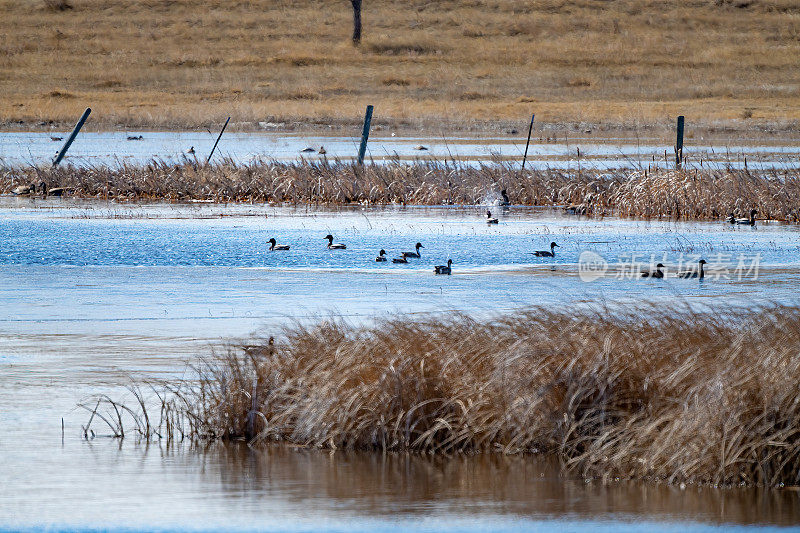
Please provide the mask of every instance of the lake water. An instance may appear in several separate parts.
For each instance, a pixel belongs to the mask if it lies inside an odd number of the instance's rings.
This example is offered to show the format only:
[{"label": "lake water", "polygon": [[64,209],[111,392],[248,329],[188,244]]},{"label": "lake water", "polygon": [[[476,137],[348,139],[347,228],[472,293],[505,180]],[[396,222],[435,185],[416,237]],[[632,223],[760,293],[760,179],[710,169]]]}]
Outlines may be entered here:
[{"label": "lake water", "polygon": [[[422,314],[461,311],[485,317],[536,304],[565,309],[580,305],[677,302],[701,309],[778,302],[799,303],[796,287],[800,281],[800,227],[760,222],[755,228],[715,223],[678,223],[568,217],[557,212],[523,208],[493,209],[501,223],[486,225],[482,207],[300,209],[253,205],[124,205],[61,199],[2,198],[0,207],[0,529],[99,529],[164,530],[379,531],[412,528],[427,531],[702,531],[744,529],[773,530],[800,524],[800,495],[797,491],[686,488],[634,483],[603,484],[561,477],[555,464],[536,458],[468,456],[441,458],[402,454],[338,453],[282,447],[254,450],[242,445],[141,445],[102,438],[83,441],[80,428],[89,418],[74,405],[98,391],[121,397],[132,378],[180,376],[187,362],[254,332],[268,333],[294,319],[310,320],[333,313],[357,322],[398,313]],[[637,273],[652,262],[665,262],[669,274],[693,266],[701,256],[710,262],[706,280],[643,280]],[[423,257],[408,264],[376,263],[374,258],[383,247],[391,258],[420,242]],[[555,258],[536,258],[530,252],[548,248],[551,241],[559,243]],[[605,270],[583,268],[586,252],[605,261]],[[453,259],[453,276],[434,276],[432,267]],[[323,237],[329,232],[348,249],[327,251]],[[266,239],[292,245],[288,252],[268,252]]]},{"label": "lake water", "polygon": [[[583,169],[608,170],[622,168],[672,167],[674,163],[673,138],[609,138],[587,135],[551,138],[540,135],[534,136],[528,155],[528,168]],[[111,165],[145,163],[155,158],[175,162],[190,158],[206,161],[218,136],[209,132],[82,132],[68,151],[65,162],[76,165]],[[394,137],[375,132],[368,143],[367,158],[375,162],[427,160],[448,161],[456,160],[472,165],[497,161],[522,163],[526,139],[523,135],[481,138],[432,136],[422,137]],[[303,158],[309,160],[332,159],[353,160],[358,152],[360,137],[357,132],[351,137],[265,132],[252,133],[225,133],[213,158],[227,157],[242,163],[262,160],[290,162]],[[723,138],[687,139],[684,151],[689,166],[702,166],[759,169],[795,169],[800,167],[800,145],[796,140],[770,139],[728,141]],[[61,148],[68,132],[2,132],[0,136],[0,164],[47,164]],[[325,147],[326,155],[319,154],[320,147]],[[141,140],[127,140],[141,135]],[[193,147],[195,154],[185,154]]]}]

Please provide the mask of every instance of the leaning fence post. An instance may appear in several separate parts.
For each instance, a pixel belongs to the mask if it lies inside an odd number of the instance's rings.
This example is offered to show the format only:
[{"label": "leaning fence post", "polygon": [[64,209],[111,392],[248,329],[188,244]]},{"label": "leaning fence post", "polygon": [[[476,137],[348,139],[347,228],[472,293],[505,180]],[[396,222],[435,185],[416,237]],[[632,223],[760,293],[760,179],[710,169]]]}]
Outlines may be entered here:
[{"label": "leaning fence post", "polygon": [[52,166],[55,167],[62,161],[71,145],[75,139],[91,112],[91,108],[86,108],[86,109],[69,136],[65,142],[61,150],[57,154]]},{"label": "leaning fence post", "polygon": [[207,165],[210,161],[222,136],[229,122],[231,117],[229,116],[226,121],[216,140],[211,152],[208,157],[206,163]]},{"label": "leaning fence post", "polygon": [[373,105],[367,105],[366,112],[363,127],[361,141],[358,156],[358,165],[363,165],[364,158],[366,153],[366,148],[369,135],[370,128],[372,115],[373,111]]},{"label": "leaning fence post", "polygon": [[535,114],[532,114],[526,145],[521,170],[524,171],[529,146],[533,127],[534,124]]},{"label": "leaning fence post", "polygon": [[677,136],[675,149],[676,161],[676,168],[680,170],[683,156],[684,121],[684,116],[678,116],[677,121]]}]

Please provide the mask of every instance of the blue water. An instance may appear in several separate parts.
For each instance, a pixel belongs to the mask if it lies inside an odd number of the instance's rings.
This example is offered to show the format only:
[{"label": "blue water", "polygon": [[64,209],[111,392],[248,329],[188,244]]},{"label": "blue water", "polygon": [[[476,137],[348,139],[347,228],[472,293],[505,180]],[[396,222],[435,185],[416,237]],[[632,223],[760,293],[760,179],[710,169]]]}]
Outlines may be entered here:
[{"label": "blue water", "polygon": [[[629,139],[582,136],[565,138],[563,134],[557,139],[547,140],[547,135],[534,135],[528,151],[528,168],[589,169],[672,167],[674,137],[639,139]],[[190,160],[206,161],[218,136],[209,132],[138,132],[81,132],[67,153],[65,163],[81,166],[98,165],[142,164],[154,159],[176,162]],[[497,161],[521,163],[525,149],[526,135],[483,138],[469,137],[394,137],[374,132],[367,147],[367,158],[373,162],[426,160],[449,161],[457,160],[472,165]],[[226,157],[244,164],[254,161],[287,161],[332,159],[353,160],[358,152],[361,129],[354,129],[352,136],[328,136],[267,132],[245,133],[227,132],[221,139],[214,156],[216,160]],[[702,138],[686,142],[684,153],[690,166],[709,165],[744,169],[746,157],[749,169],[797,169],[800,165],[800,147],[796,140],[770,139],[756,141]],[[63,144],[66,132],[0,132],[0,164],[48,164]],[[128,136],[141,136],[143,140],[129,141]],[[327,153],[323,156],[317,152],[322,146]],[[195,150],[194,154],[185,153],[191,148]],[[59,142],[50,137],[62,137]]]},{"label": "blue water", "polygon": [[[199,357],[254,332],[268,336],[292,320],[316,320],[332,313],[357,322],[387,315],[465,312],[486,317],[535,304],[562,309],[583,305],[659,302],[721,308],[779,301],[796,304],[800,277],[800,229],[796,226],[760,223],[754,229],[720,223],[676,223],[570,217],[551,211],[491,208],[501,224],[488,226],[482,217],[486,207],[458,207],[313,210],[254,205],[126,205],[58,199],[0,198],[0,529],[90,530],[107,527],[135,530],[209,530],[227,528],[277,531],[410,529],[432,531],[651,531],[712,531],[716,529],[789,526],[800,523],[800,496],[790,491],[727,491],[634,484],[603,486],[560,477],[557,470],[527,458],[430,460],[424,457],[331,454],[281,449],[266,453],[246,449],[140,446],[101,439],[86,443],[79,435],[87,415],[73,407],[90,393],[107,392],[117,397],[133,377],[175,377]],[[608,264],[606,274],[589,282],[582,278],[581,253],[595,252]],[[423,255],[404,266],[373,261],[381,247],[393,257],[420,241]],[[677,270],[692,267],[703,256],[719,275],[701,281],[672,278]],[[656,260],[668,264],[668,280],[641,279],[638,271]],[[331,233],[348,247],[342,251],[326,250],[324,236]],[[552,240],[559,244],[554,258],[536,258],[530,252],[547,248]],[[266,241],[272,236],[292,248],[286,252],[268,252]],[[432,266],[453,260],[453,276],[435,276]],[[751,266],[757,257],[756,271],[735,275],[740,260]]]}]

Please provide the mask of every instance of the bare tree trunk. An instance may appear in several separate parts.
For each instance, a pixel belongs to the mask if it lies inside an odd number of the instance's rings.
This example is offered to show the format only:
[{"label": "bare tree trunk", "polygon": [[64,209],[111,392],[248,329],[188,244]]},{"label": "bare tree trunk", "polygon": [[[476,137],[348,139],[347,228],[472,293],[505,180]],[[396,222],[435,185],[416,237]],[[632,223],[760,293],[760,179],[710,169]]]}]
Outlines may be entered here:
[{"label": "bare tree trunk", "polygon": [[351,0],[352,5],[353,9],[353,31],[352,40],[354,45],[360,44],[361,40],[362,25],[361,22],[361,14],[362,0]]}]

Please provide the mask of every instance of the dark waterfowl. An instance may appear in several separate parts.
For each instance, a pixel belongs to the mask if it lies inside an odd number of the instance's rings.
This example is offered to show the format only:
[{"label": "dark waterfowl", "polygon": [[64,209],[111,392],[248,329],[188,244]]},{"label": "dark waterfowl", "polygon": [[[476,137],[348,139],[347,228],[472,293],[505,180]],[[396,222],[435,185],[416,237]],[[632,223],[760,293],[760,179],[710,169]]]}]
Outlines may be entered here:
[{"label": "dark waterfowl", "polygon": [[185,152],[188,154],[195,154],[195,150],[193,146],[192,146]]},{"label": "dark waterfowl", "polygon": [[375,259],[376,262],[386,262],[387,260],[386,255],[386,251],[383,249],[381,249],[378,256]]},{"label": "dark waterfowl", "polygon": [[703,259],[698,262],[699,266],[699,269],[695,269],[678,273],[677,277],[687,279],[693,279],[695,278],[700,279],[704,279],[704,266],[707,262]]},{"label": "dark waterfowl", "polygon": [[312,153],[316,151],[313,148],[309,147],[308,147],[302,150],[301,149],[301,153]]},{"label": "dark waterfowl", "polygon": [[640,274],[644,278],[651,278],[660,279],[664,278],[664,274],[661,269],[665,266],[661,263],[657,263],[655,271],[645,271]]},{"label": "dark waterfowl", "polygon": [[537,257],[554,257],[555,253],[554,248],[560,246],[555,243],[556,242],[551,242],[550,245],[550,251],[537,251],[533,252],[533,255]]},{"label": "dark waterfowl", "polygon": [[48,197],[49,196],[63,196],[66,191],[66,189],[62,187],[55,187],[57,188],[48,189],[46,193]]},{"label": "dark waterfowl", "polygon": [[451,259],[448,259],[447,264],[446,266],[442,265],[435,266],[434,269],[434,273],[436,274],[447,275],[451,275],[451,267],[452,263],[453,263]]},{"label": "dark waterfowl", "polygon": [[323,238],[328,240],[329,241],[327,247],[329,249],[346,249],[346,245],[345,244],[337,243],[333,243],[333,236],[329,234]]},{"label": "dark waterfowl", "polygon": [[391,261],[394,263],[404,264],[409,262],[405,256],[402,256],[391,259],[393,260]]},{"label": "dark waterfowl", "polygon": [[757,213],[757,209],[751,209],[749,218],[735,218],[735,224],[740,225],[747,225],[754,226],[756,222],[755,216]]},{"label": "dark waterfowl", "polygon": [[267,241],[268,243],[269,241],[270,245],[269,251],[282,251],[289,250],[291,246],[287,245],[280,245],[276,244],[276,238],[272,238]]},{"label": "dark waterfowl", "polygon": [[130,141],[136,141],[143,140],[143,136],[141,135],[137,135],[139,136],[127,136],[127,140]]},{"label": "dark waterfowl", "polygon": [[497,218],[493,218],[490,210],[487,210],[486,213],[487,224],[498,224],[499,222]]},{"label": "dark waterfowl", "polygon": [[51,136],[50,139],[55,142],[63,140],[63,137],[57,136]]},{"label": "dark waterfowl", "polygon": [[320,155],[324,155],[328,153],[324,147],[325,146],[320,146],[319,150],[317,151]]},{"label": "dark waterfowl", "polygon": [[415,252],[404,252],[403,251],[402,256],[406,258],[420,258],[421,256],[420,252],[420,248],[424,248],[424,247],[421,243],[417,242],[415,246],[416,250]]},{"label": "dark waterfowl", "polygon": [[427,151],[428,149],[428,148],[422,145],[417,145],[412,149],[420,151]]},{"label": "dark waterfowl", "polygon": [[506,189],[502,189],[504,190],[501,190],[501,198],[499,202],[500,207],[501,206],[509,206],[510,202]]}]

